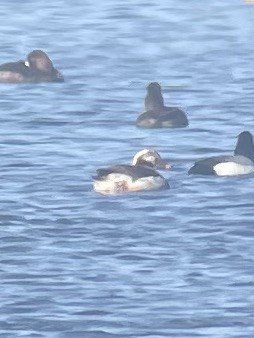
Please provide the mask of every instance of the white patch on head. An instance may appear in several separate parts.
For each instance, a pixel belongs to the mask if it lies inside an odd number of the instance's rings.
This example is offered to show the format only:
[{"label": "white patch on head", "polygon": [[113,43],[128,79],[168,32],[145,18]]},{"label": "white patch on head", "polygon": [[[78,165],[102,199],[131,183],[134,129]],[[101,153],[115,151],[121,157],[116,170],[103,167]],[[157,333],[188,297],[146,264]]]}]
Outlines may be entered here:
[{"label": "white patch on head", "polygon": [[145,149],[143,150],[142,150],[137,153],[136,154],[133,159],[132,161],[132,165],[136,165],[137,162],[140,157],[142,157],[150,151],[149,149]]},{"label": "white patch on head", "polygon": [[29,61],[27,59],[24,64],[25,64],[26,67],[30,67]]},{"label": "white patch on head", "polygon": [[144,160],[148,162],[155,163],[155,161],[156,157],[152,155],[147,155],[149,156],[145,156],[144,159]]},{"label": "white patch on head", "polygon": [[254,164],[248,164],[244,165],[239,163],[233,162],[223,162],[214,166],[214,168],[213,168],[215,172],[218,176],[229,176],[246,175],[254,172]]}]

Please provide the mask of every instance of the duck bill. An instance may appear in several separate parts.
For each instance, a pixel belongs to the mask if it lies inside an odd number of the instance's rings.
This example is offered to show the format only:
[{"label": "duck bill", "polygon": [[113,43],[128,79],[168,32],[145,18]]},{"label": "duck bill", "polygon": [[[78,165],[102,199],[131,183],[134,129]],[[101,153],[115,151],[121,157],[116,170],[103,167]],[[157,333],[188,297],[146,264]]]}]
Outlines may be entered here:
[{"label": "duck bill", "polygon": [[162,160],[156,164],[156,167],[159,169],[167,170],[171,170],[172,168],[171,164],[165,161]]}]

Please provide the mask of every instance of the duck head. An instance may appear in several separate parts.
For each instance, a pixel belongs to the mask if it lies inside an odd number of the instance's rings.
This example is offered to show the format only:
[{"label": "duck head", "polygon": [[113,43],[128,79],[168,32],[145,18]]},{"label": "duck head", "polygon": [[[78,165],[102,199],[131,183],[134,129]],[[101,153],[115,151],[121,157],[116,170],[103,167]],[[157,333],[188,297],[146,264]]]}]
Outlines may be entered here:
[{"label": "duck head", "polygon": [[238,139],[236,147],[234,153],[234,155],[241,155],[246,157],[253,161],[254,161],[254,152],[253,137],[251,133],[247,131],[243,131],[238,135]]},{"label": "duck head", "polygon": [[161,91],[161,87],[159,83],[155,82],[151,82],[147,87],[147,94],[145,100],[145,109],[146,111],[160,109],[163,107],[164,107],[164,102]]},{"label": "duck head", "polygon": [[50,72],[54,69],[52,61],[50,59],[46,53],[41,50],[35,50],[30,53],[29,53],[25,62],[25,65],[30,68],[38,70],[42,72]]},{"label": "duck head", "polygon": [[29,53],[24,63],[30,70],[31,71],[33,75],[39,76],[39,80],[46,80],[51,82],[52,81],[61,82],[65,81],[61,73],[56,69],[54,67],[52,62],[46,53],[41,50],[34,50],[30,53]]},{"label": "duck head", "polygon": [[134,157],[132,163],[132,165],[139,165],[151,167],[155,169],[160,169],[169,170],[171,169],[171,165],[167,162],[162,159],[158,152],[152,149],[146,149],[139,151]]}]

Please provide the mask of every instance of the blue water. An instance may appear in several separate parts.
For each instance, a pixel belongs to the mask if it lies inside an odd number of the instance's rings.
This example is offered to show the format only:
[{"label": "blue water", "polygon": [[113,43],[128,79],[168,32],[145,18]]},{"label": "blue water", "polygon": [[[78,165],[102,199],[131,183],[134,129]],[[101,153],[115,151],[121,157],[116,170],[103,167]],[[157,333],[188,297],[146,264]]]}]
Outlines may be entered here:
[{"label": "blue water", "polygon": [[[253,66],[254,6],[249,6],[240,0],[186,1],[115,0],[101,1],[78,0],[30,1],[4,1],[0,3],[1,63],[21,59],[32,50],[40,48],[46,51],[67,81],[62,84],[21,85],[0,85],[1,176],[0,180],[1,198],[0,337],[107,338],[192,338],[254,338],[254,226],[253,178],[188,177],[186,173],[195,160],[207,156],[232,153],[239,133],[244,130],[254,133],[254,70]],[[172,187],[169,191],[140,193],[118,196],[103,196],[92,192],[91,177],[98,167],[116,163],[128,163],[136,152],[151,146],[172,163],[173,171],[164,174]],[[161,82],[166,105],[178,105],[185,110],[190,121],[190,128],[175,130],[143,130],[135,128],[134,121],[143,110],[145,87],[151,81]]]}]

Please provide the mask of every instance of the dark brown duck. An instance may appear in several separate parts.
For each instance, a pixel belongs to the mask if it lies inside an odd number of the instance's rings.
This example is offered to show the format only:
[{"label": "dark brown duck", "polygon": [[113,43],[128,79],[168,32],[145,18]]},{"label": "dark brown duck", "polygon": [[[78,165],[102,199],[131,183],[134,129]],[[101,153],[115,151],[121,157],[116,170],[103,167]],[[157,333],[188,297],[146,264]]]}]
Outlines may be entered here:
[{"label": "dark brown duck", "polygon": [[21,61],[5,63],[0,66],[0,83],[29,83],[52,82],[63,82],[64,79],[61,73],[54,67],[52,62],[46,53],[40,50],[35,50],[27,55],[26,60],[21,60]]},{"label": "dark brown duck", "polygon": [[180,128],[188,126],[188,120],[186,114],[180,109],[176,107],[165,107],[163,97],[161,91],[161,86],[156,82],[151,82],[147,87],[147,94],[145,100],[145,112],[140,115],[136,121],[136,125],[141,128]]}]

